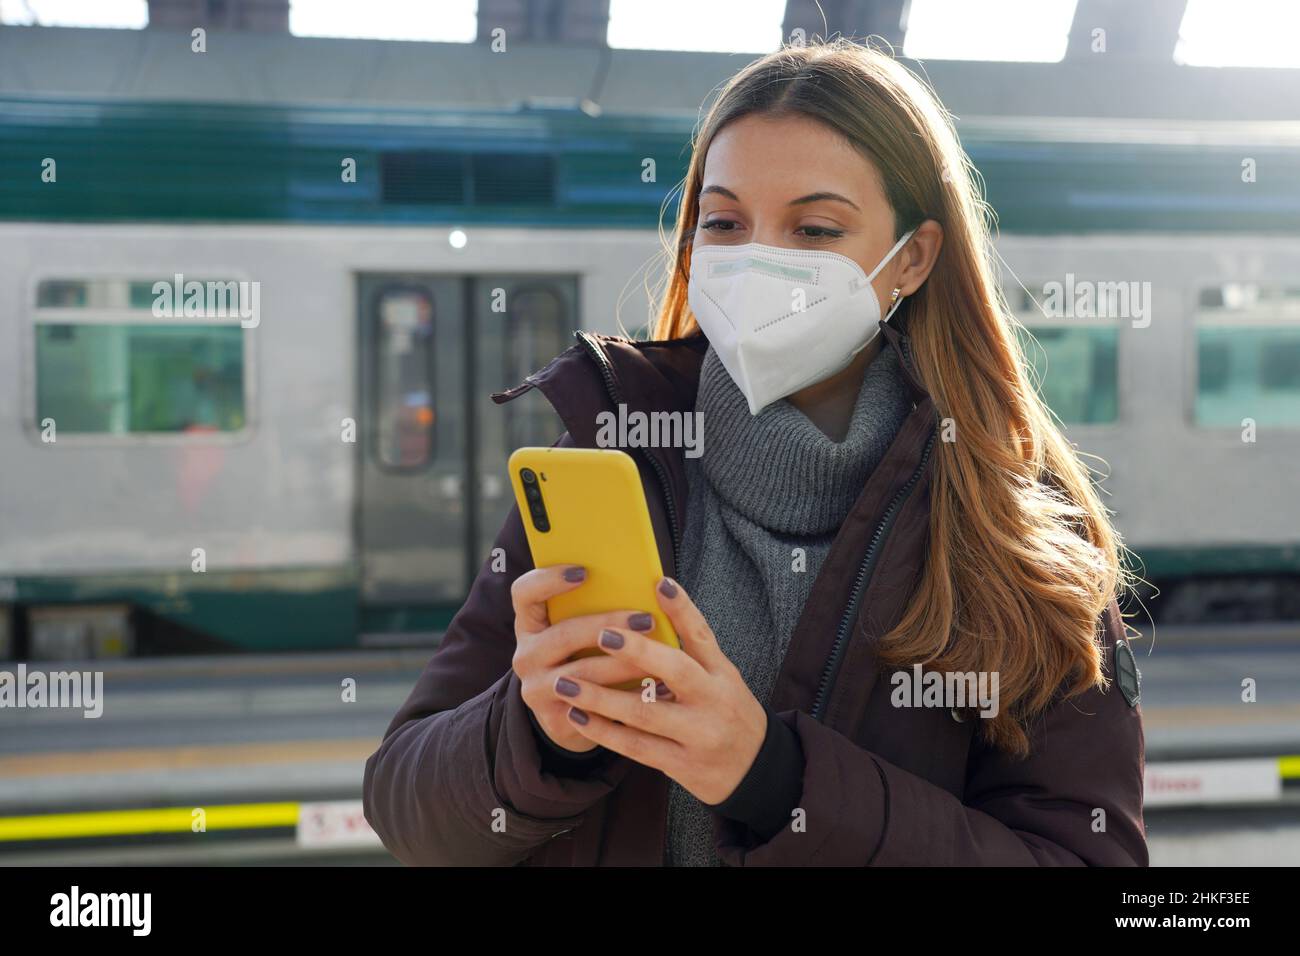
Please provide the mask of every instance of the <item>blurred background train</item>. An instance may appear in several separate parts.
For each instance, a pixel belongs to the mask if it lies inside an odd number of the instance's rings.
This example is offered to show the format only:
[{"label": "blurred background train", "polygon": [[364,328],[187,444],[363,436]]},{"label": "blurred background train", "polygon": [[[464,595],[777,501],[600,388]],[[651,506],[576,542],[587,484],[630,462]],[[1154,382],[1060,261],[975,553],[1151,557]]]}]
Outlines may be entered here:
[{"label": "blurred background train", "polygon": [[[480,43],[395,43],[291,37],[275,30],[212,31],[200,56],[185,32],[0,27],[0,657],[46,659],[199,651],[320,649],[433,642],[459,605],[511,503],[504,461],[516,446],[554,441],[559,421],[537,393],[498,407],[489,399],[572,346],[576,329],[644,335],[663,265],[659,229],[670,225],[702,99],[745,61],[734,54],[614,50],[599,42],[547,42],[548,31],[581,32],[582,21],[510,21],[508,50],[492,52],[486,26],[534,4],[479,3]],[[1229,89],[1214,70],[1157,61],[1153,34],[1178,4],[1121,5],[1082,1],[1061,63],[931,62],[924,69],[951,110],[997,214],[1006,296],[1026,327],[1046,398],[1079,448],[1095,457],[1120,530],[1152,585],[1146,611],[1158,622],[1296,621],[1300,616],[1300,131],[1300,96],[1287,70],[1241,70]],[[155,316],[153,286],[180,274],[188,280],[257,283],[260,320]],[[1148,283],[1147,316],[1054,317],[1039,309],[1051,283]],[[823,4],[826,12],[858,10],[852,33],[880,33],[900,43],[899,3]],[[1088,51],[1090,22],[1116,22],[1105,65]],[[814,5],[790,2],[785,19],[822,28]]]}]

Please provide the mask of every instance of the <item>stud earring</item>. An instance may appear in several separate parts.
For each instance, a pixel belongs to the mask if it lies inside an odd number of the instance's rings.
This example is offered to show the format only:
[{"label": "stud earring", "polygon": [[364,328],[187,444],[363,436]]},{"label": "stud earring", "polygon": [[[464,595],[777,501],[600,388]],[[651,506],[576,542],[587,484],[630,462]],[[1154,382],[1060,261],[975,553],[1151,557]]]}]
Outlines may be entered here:
[{"label": "stud earring", "polygon": [[901,288],[896,287],[892,290],[891,297],[891,303],[896,302],[899,297],[901,293]]}]

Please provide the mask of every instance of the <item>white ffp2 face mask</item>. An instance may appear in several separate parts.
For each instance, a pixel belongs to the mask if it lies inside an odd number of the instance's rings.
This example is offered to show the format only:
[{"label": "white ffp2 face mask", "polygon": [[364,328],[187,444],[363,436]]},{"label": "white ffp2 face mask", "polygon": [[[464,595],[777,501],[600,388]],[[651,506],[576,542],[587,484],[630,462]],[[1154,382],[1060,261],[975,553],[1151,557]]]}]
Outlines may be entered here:
[{"label": "white ffp2 face mask", "polygon": [[[753,243],[735,246],[704,245],[693,248],[688,291],[689,306],[730,376],[745,395],[752,415],[774,402],[840,372],[880,333],[880,306],[871,282],[915,232],[909,229],[868,276],[851,258],[824,250],[789,249]],[[902,301],[900,297],[883,320],[887,322]]]}]

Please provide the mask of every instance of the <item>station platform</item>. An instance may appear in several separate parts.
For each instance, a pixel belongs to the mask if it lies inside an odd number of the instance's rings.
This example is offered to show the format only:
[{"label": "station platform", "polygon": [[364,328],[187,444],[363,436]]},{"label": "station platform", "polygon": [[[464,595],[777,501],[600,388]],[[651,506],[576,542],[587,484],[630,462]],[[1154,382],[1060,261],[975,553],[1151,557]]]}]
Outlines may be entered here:
[{"label": "station platform", "polygon": [[[0,865],[44,863],[390,861],[360,813],[362,768],[432,652],[428,647],[313,654],[170,658],[50,664],[49,669],[103,671],[105,712],[93,720],[74,710],[26,709],[0,711]],[[1170,838],[1165,855],[1175,862],[1211,830],[1244,826],[1255,833],[1263,825],[1259,854],[1283,853],[1300,863],[1300,628],[1291,640],[1274,628],[1228,641],[1169,629],[1134,645],[1140,666],[1148,767],[1148,818],[1153,840]],[[1257,701],[1242,702],[1242,680],[1255,679]],[[343,701],[343,682],[355,680],[356,701]],[[196,835],[195,810],[202,810],[202,830]]]}]

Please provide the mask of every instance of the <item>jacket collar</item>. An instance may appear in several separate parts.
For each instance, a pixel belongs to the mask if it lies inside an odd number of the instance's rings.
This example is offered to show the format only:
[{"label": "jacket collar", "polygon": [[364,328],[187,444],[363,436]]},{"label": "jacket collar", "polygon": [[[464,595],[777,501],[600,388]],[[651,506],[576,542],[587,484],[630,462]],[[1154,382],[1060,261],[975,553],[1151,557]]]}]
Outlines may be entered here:
[{"label": "jacket collar", "polygon": [[[555,409],[576,447],[597,447],[598,414],[606,410],[617,412],[621,403],[628,412],[693,412],[702,362],[709,344],[702,331],[673,340],[636,341],[625,337],[579,331],[574,334],[578,342],[517,385],[491,396],[494,402],[502,404],[534,388],[541,390]],[[667,497],[674,554],[681,525],[673,512],[672,502],[684,502],[687,490],[685,469],[679,449],[651,447],[641,448]],[[914,407],[930,398],[912,366],[905,326],[898,322],[898,317],[891,323],[880,322],[887,345],[897,350]]]},{"label": "jacket collar", "polygon": [[[629,411],[693,411],[700,369],[709,342],[700,330],[679,339],[642,341],[580,330],[574,333],[577,343],[517,385],[491,395],[494,402],[502,404],[536,387],[552,402],[577,444],[594,444],[596,412],[624,403]],[[913,366],[905,315],[889,323],[879,322],[886,344],[897,351],[914,405],[930,397]]]},{"label": "jacket collar", "polygon": [[881,333],[885,338],[887,343],[897,351],[913,404],[918,405],[930,397],[928,390],[924,387],[914,366],[911,350],[911,340],[907,333],[907,317],[903,314],[901,323],[895,320],[891,323],[880,320]]},{"label": "jacket collar", "polygon": [[[579,331],[576,335],[598,366],[606,365],[630,410],[693,410],[703,355],[708,349],[708,340],[701,331],[673,340],[634,341],[625,337],[604,335]],[[898,353],[913,404],[918,404],[930,396],[913,366],[905,316],[900,316],[888,323],[880,320],[880,328],[886,344]],[[635,388],[622,387],[635,382]]]}]

